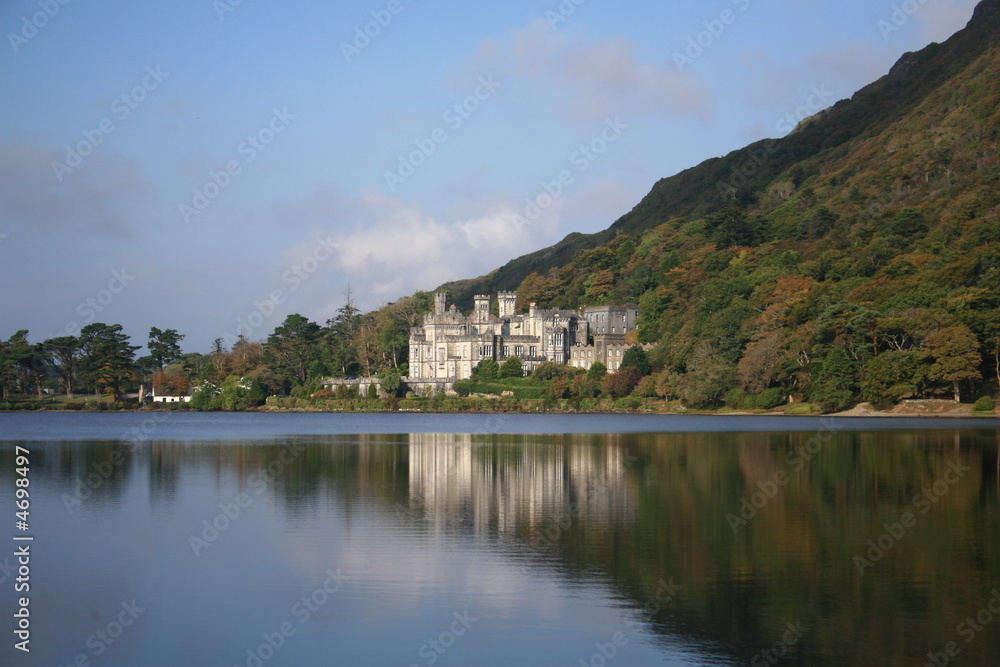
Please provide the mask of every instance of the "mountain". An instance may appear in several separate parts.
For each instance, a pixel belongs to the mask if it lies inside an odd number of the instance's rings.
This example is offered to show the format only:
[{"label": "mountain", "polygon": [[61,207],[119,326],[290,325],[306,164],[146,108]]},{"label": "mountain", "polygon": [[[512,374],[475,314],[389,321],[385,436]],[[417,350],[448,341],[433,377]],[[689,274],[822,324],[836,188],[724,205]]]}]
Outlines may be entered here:
[{"label": "mountain", "polygon": [[[995,51],[1000,35],[1000,0],[986,0],[977,7],[969,25],[942,44],[935,43],[918,52],[904,54],[887,75],[809,120],[783,139],[761,141],[719,158],[714,158],[656,183],[649,194],[632,210],[603,231],[590,235],[574,233],[552,246],[515,259],[485,276],[444,284],[441,289],[450,289],[461,306],[470,307],[473,294],[515,289],[532,273],[542,273],[571,263],[581,251],[600,247],[622,234],[638,235],[672,219],[697,219],[720,211],[733,198],[751,210],[771,212],[764,196],[777,182],[791,182],[798,192],[817,181],[829,183],[822,178],[847,158],[852,172],[881,170],[884,166],[858,152],[865,146],[889,142],[890,138],[908,134],[905,128],[924,125],[928,117],[946,119],[957,110],[957,97],[978,68],[995,66]],[[978,97],[982,107],[966,117],[986,132],[997,100],[983,91]],[[918,204],[920,197],[908,197],[907,204]],[[835,199],[838,193],[831,191],[824,199]],[[739,171],[745,167],[750,176],[744,178]]]},{"label": "mountain", "polygon": [[640,396],[678,399],[687,407],[769,407],[789,397],[835,411],[863,399],[884,406],[907,397],[965,397],[995,393],[1000,383],[1000,160],[1000,0],[983,0],[967,27],[945,42],[902,56],[886,76],[804,122],[783,138],[762,141],[659,181],[637,206],[601,233],[571,234],[553,246],[515,259],[484,277],[444,285],[464,307],[474,294],[516,289],[522,310],[530,303],[568,308],[604,303],[639,302],[638,341],[649,345],[653,373],[636,390]]}]

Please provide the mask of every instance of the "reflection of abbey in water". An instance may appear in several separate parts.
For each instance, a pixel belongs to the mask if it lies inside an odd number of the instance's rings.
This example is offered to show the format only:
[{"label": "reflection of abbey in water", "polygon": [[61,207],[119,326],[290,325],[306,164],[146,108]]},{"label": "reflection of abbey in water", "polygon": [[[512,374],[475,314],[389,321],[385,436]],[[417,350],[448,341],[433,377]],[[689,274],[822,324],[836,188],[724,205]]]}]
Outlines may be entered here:
[{"label": "reflection of abbey in water", "polygon": [[625,334],[635,329],[638,310],[635,304],[592,306],[581,310],[541,309],[531,304],[527,313],[516,314],[517,292],[499,292],[497,296],[499,305],[497,315],[490,314],[490,297],[483,295],[475,295],[473,313],[464,315],[453,305],[446,309],[446,294],[435,294],[435,311],[425,316],[423,325],[412,328],[410,336],[410,381],[469,379],[474,367],[485,358],[502,362],[513,355],[521,360],[527,374],[543,362],[550,361],[587,369],[599,360],[611,371],[617,370],[626,347]]},{"label": "reflection of abbey in water", "polygon": [[[425,518],[436,524],[466,513],[474,533],[512,533],[528,529],[542,536],[556,524],[552,516],[591,521],[610,521],[612,517],[631,516],[636,509],[635,488],[626,479],[629,462],[625,448],[612,445],[618,436],[554,435],[551,442],[525,445],[523,456],[511,456],[511,447],[504,447],[505,456],[497,460],[498,448],[473,435],[410,434],[409,439],[409,501],[412,508],[421,510]],[[587,446],[596,438],[606,446]]]}]

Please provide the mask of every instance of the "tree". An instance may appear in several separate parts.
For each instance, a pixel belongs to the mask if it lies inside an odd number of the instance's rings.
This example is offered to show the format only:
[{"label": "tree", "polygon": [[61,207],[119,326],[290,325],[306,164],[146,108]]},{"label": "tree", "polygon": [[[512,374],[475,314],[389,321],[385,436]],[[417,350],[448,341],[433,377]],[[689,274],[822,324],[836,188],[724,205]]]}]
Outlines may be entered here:
[{"label": "tree", "polygon": [[79,359],[80,343],[79,339],[73,336],[62,336],[47,340],[42,344],[48,355],[50,364],[56,371],[62,381],[68,399],[72,399]]},{"label": "tree", "polygon": [[224,380],[220,389],[221,409],[228,411],[244,411],[263,404],[266,399],[266,393],[260,382],[254,379],[247,378],[231,375]]},{"label": "tree", "polygon": [[397,370],[395,368],[387,370],[383,373],[381,381],[381,388],[384,393],[391,398],[397,396],[402,386],[402,378]]},{"label": "tree", "polygon": [[753,246],[760,240],[757,231],[749,220],[746,211],[735,203],[731,203],[727,208],[706,218],[706,225],[713,230],[711,240],[720,248],[725,248],[737,246]]},{"label": "tree", "polygon": [[735,384],[735,365],[728,361],[720,355],[714,354],[707,360],[694,366],[694,370],[690,370],[680,377],[677,393],[686,406],[694,408],[708,408],[722,405],[725,397]]},{"label": "tree", "polygon": [[160,371],[153,377],[152,384],[155,391],[158,395],[183,396],[187,395],[190,389],[190,380],[188,375],[179,364],[172,364]]},{"label": "tree", "polygon": [[357,374],[360,367],[355,338],[360,328],[362,319],[360,310],[356,307],[349,284],[345,292],[345,303],[338,309],[335,317],[327,321],[326,335],[328,340],[328,351],[330,358],[330,366],[338,371],[342,378]]},{"label": "tree", "polygon": [[616,372],[605,377],[602,384],[605,391],[614,398],[622,398],[630,395],[636,387],[643,376],[639,370],[632,366],[622,368]]},{"label": "tree", "polygon": [[917,350],[890,350],[868,360],[861,369],[860,374],[862,397],[873,404],[876,408],[882,409],[895,403],[905,396],[919,394],[925,378],[927,368],[924,363],[924,355]]},{"label": "tree", "polygon": [[855,365],[848,357],[844,350],[838,347],[833,349],[826,357],[818,374],[810,394],[812,401],[818,404],[826,412],[833,412],[846,408],[852,401],[855,395],[856,381]]},{"label": "tree", "polygon": [[305,384],[309,378],[309,370],[317,355],[320,326],[299,314],[292,314],[287,316],[283,323],[269,336],[265,345],[265,360],[281,378],[289,384]]},{"label": "tree", "polygon": [[547,362],[540,363],[531,374],[531,378],[541,381],[550,381],[558,377],[566,377],[574,374],[574,369],[562,363],[551,362]]},{"label": "tree", "polygon": [[630,367],[637,369],[642,376],[648,375],[653,371],[645,349],[638,345],[632,345],[623,355],[621,364],[619,370]]},{"label": "tree", "polygon": [[494,359],[482,359],[472,371],[473,379],[486,380],[497,379],[500,375],[500,366]]},{"label": "tree", "polygon": [[770,386],[774,376],[775,369],[781,359],[780,349],[784,342],[784,334],[780,331],[771,331],[748,344],[737,366],[737,377],[742,389],[753,394],[758,394]]},{"label": "tree", "polygon": [[893,219],[885,226],[885,235],[901,236],[908,240],[921,237],[927,233],[928,229],[928,225],[923,215],[917,210],[913,208],[905,208],[895,215]]},{"label": "tree", "polygon": [[500,365],[499,376],[501,379],[510,378],[519,378],[524,376],[523,366],[521,360],[516,356],[510,356]]},{"label": "tree", "polygon": [[930,380],[951,383],[955,403],[960,402],[960,383],[969,380],[978,380],[982,378],[979,367],[982,360],[977,339],[967,326],[961,324],[943,328],[928,335],[924,340],[923,347],[934,361],[928,372]]},{"label": "tree", "polygon": [[10,398],[10,391],[16,387],[17,375],[15,368],[15,362],[11,350],[11,344],[9,340],[5,342],[0,342],[0,393],[3,401],[8,401]]},{"label": "tree", "polygon": [[587,371],[587,379],[593,382],[601,382],[607,374],[607,367],[603,362],[597,361],[591,365],[591,366]]},{"label": "tree", "polygon": [[837,214],[831,211],[824,206],[820,206],[803,219],[799,227],[798,236],[799,240],[816,239],[822,237],[832,230],[839,217]]},{"label": "tree", "polygon": [[95,389],[102,388],[111,393],[113,401],[117,402],[123,393],[124,385],[135,377],[133,366],[135,357],[135,351],[140,347],[131,345],[129,336],[124,334],[122,326],[118,324],[112,325],[96,322],[83,327],[80,334],[80,348],[82,355],[82,365]]},{"label": "tree", "polygon": [[162,331],[155,327],[151,327],[149,334],[149,340],[147,348],[157,369],[160,370],[177,359],[182,353],[179,344],[185,337],[172,328]]}]

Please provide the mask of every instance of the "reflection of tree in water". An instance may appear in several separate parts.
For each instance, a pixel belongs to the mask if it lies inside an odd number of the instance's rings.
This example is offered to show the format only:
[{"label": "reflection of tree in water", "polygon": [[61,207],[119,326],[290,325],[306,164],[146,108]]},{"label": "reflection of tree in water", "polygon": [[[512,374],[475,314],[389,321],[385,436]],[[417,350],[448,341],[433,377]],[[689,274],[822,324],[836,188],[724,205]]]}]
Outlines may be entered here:
[{"label": "reflection of tree in water", "polygon": [[154,506],[166,503],[171,503],[175,500],[178,483],[181,477],[180,472],[181,466],[184,459],[184,448],[178,443],[169,443],[162,441],[155,441],[148,444],[149,464],[147,468],[151,501]]}]

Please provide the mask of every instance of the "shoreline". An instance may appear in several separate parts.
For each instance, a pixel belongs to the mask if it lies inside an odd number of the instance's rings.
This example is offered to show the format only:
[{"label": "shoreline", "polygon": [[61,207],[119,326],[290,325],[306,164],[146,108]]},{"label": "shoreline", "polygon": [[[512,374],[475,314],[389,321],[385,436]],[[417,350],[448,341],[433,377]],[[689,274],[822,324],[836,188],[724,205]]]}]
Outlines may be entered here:
[{"label": "shoreline", "polygon": [[[562,415],[655,415],[715,417],[787,417],[884,418],[967,419],[971,418],[994,419],[1000,418],[1000,413],[974,413],[971,404],[958,404],[948,401],[914,401],[900,404],[888,410],[876,410],[866,402],[835,413],[802,413],[790,414],[782,410],[762,412],[744,411],[656,410],[647,409],[623,410],[567,410],[553,409],[525,410],[479,409],[457,410],[435,409],[429,405],[416,408],[338,410],[312,406],[294,407],[283,407],[268,405],[242,412],[253,414],[277,414],[282,413],[297,414],[390,414],[394,413],[413,414],[490,414],[533,415],[543,414]],[[98,410],[62,409],[2,410],[0,414],[17,414],[41,412],[98,414],[103,413],[169,413],[192,414],[218,412],[223,413],[227,411],[204,411],[170,408],[139,407],[130,409]],[[234,414],[242,411],[228,411]]]}]

